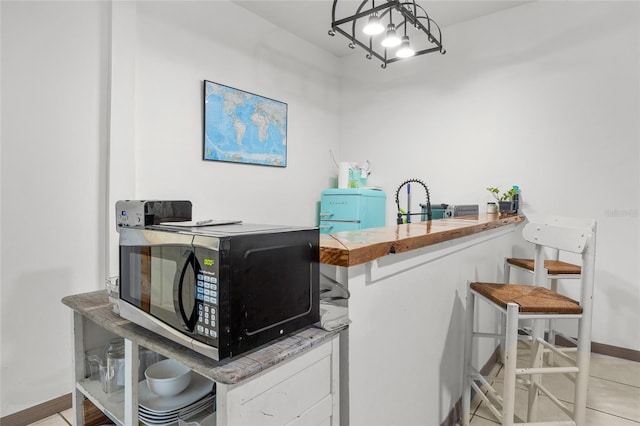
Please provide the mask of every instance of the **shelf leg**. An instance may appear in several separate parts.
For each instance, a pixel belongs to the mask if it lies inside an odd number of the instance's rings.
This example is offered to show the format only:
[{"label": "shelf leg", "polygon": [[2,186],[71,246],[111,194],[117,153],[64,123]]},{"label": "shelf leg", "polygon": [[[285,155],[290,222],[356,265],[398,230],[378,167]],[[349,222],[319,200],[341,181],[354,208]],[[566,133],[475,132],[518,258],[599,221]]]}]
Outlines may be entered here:
[{"label": "shelf leg", "polygon": [[125,404],[124,416],[125,416],[125,425],[136,425],[139,423],[138,418],[138,384],[139,380],[138,376],[139,362],[139,345],[129,339],[125,339],[125,384],[124,388],[125,396],[124,400]]},{"label": "shelf leg", "polygon": [[74,348],[73,365],[73,388],[72,397],[73,425],[84,426],[83,405],[84,396],[81,391],[77,388],[76,383],[85,377],[84,330],[83,316],[74,311],[73,314],[73,344]]}]

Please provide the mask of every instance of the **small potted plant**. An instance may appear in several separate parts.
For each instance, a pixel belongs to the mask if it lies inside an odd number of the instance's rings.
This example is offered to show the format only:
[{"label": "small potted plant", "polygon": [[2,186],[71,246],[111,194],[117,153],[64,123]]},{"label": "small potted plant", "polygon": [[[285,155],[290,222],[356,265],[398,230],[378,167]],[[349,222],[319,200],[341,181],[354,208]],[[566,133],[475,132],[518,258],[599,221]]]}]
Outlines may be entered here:
[{"label": "small potted plant", "polygon": [[499,206],[499,212],[502,214],[509,214],[515,212],[514,203],[514,197],[516,193],[516,188],[512,188],[507,191],[500,194],[499,188],[495,187],[488,187],[487,189],[497,201]]}]

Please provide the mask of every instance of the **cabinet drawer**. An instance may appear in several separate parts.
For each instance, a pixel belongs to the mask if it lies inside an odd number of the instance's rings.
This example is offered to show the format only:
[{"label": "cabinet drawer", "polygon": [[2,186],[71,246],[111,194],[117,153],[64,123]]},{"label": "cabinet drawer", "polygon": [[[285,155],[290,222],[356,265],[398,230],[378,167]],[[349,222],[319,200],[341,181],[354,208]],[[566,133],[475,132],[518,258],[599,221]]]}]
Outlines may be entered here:
[{"label": "cabinet drawer", "polygon": [[[333,397],[331,390],[332,370],[331,344],[328,342],[302,357],[294,359],[285,365],[281,365],[276,369],[268,371],[240,387],[227,389],[227,407],[218,406],[218,414],[222,408],[229,416],[229,425],[259,425],[263,426],[293,424],[300,418],[306,418],[310,421],[318,419],[317,425],[332,415]],[[221,385],[218,389],[218,402],[224,401],[220,393]]]},{"label": "cabinet drawer", "polygon": [[323,426],[331,424],[331,417],[333,414],[332,409],[333,399],[332,395],[328,395],[315,405],[306,411],[285,426],[313,426],[311,425]]}]

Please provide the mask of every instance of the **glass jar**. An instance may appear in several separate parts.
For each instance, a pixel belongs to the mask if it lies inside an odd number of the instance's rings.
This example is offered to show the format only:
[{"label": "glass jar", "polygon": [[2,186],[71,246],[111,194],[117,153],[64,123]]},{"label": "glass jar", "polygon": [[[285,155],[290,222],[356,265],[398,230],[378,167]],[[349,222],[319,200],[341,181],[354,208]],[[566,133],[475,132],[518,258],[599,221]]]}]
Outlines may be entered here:
[{"label": "glass jar", "polygon": [[[125,364],[124,343],[124,339],[120,338],[114,338],[105,347],[106,370],[105,370],[104,375],[103,388],[108,389],[107,393],[123,388],[125,379]],[[103,377],[101,373],[101,380]]]}]

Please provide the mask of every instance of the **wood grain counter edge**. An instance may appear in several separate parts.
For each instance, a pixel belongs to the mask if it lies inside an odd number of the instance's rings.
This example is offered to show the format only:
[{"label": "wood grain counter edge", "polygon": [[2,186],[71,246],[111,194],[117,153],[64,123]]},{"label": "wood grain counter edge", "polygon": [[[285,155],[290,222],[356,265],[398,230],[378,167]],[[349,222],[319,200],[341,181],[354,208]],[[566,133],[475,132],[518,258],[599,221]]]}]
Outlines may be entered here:
[{"label": "wood grain counter edge", "polygon": [[366,229],[357,231],[346,231],[329,234],[322,234],[320,240],[320,263],[347,267],[365,263],[391,254],[405,252],[479,233],[496,228],[517,224],[525,220],[525,216],[521,215],[501,216],[494,214],[483,214],[476,216],[467,216],[383,227]]}]

